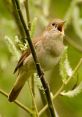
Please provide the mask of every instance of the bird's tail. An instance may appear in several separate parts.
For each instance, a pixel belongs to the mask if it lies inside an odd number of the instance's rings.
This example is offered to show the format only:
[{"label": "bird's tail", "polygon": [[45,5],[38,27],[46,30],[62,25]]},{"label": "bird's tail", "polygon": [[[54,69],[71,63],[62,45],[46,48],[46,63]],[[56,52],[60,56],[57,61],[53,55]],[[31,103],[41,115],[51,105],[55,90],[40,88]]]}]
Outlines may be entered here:
[{"label": "bird's tail", "polygon": [[12,102],[16,99],[24,85],[26,80],[27,80],[28,75],[25,73],[21,74],[19,74],[17,79],[11,91],[10,92],[8,99],[11,103]]}]

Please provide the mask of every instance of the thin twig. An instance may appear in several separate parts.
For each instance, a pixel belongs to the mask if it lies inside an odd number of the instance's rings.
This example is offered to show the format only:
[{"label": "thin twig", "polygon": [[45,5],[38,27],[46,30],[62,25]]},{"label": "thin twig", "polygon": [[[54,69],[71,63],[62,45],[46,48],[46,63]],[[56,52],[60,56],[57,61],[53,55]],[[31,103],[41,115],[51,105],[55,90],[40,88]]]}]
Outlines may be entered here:
[{"label": "thin twig", "polygon": [[32,75],[31,79],[28,80],[28,83],[31,95],[32,99],[32,110],[35,111],[35,114],[31,116],[34,117],[39,117],[38,112],[38,110],[35,102],[35,98],[34,85],[34,76]]},{"label": "thin twig", "polygon": [[29,30],[28,30],[23,17],[19,4],[18,0],[11,0],[15,2],[16,9],[17,9],[20,20],[23,26],[24,30],[26,34],[26,38],[30,47],[33,58],[36,66],[37,72],[41,80],[45,93],[47,99],[48,105],[50,111],[51,117],[55,117],[55,113],[53,103],[51,98],[50,91],[48,84],[45,80],[43,72],[40,65],[38,61],[38,59],[35,52],[34,47],[32,43],[31,38],[29,32]]},{"label": "thin twig", "polygon": [[[68,77],[67,81],[64,83],[66,84],[62,83],[62,84],[58,91],[56,92],[52,98],[54,101],[55,97],[56,99],[57,97],[65,87],[70,81],[75,74],[78,70],[82,63],[82,57],[76,66],[73,72],[72,76]],[[45,111],[48,107],[47,103],[40,111],[39,114],[40,117],[44,111],[45,113]]]},{"label": "thin twig", "polygon": [[31,26],[30,17],[29,11],[29,7],[28,3],[29,5],[28,0],[25,0],[24,3],[26,11],[27,21],[29,30],[31,30]]},{"label": "thin twig", "polygon": [[73,72],[72,76],[69,77],[65,83],[66,84],[68,84],[73,76],[74,76],[77,71],[81,65],[82,63],[82,57],[79,62],[75,68]]},{"label": "thin twig", "polygon": [[26,42],[24,38],[25,38],[25,33],[22,25],[20,19],[16,10],[17,10],[15,6],[15,2],[16,1],[12,0],[12,4],[13,2],[12,7],[11,11],[13,11],[11,13],[14,18],[15,21],[19,32],[21,36],[21,40],[24,44]]},{"label": "thin twig", "polygon": [[35,117],[39,117],[38,110],[35,102],[35,98],[32,93],[33,101],[33,102],[35,113]]},{"label": "thin twig", "polygon": [[[43,92],[39,89],[40,96],[42,101],[43,107],[46,105],[46,98]],[[45,115],[48,116],[49,116],[49,110],[47,108],[45,111]],[[48,104],[47,105],[48,107]],[[39,114],[40,114],[40,113],[39,112]]]},{"label": "thin twig", "polygon": [[[16,100],[13,102],[25,111],[29,113],[30,114],[34,114],[34,111],[33,111],[18,101]],[[8,94],[4,91],[1,89],[0,88],[0,93],[3,95],[8,98]]]},{"label": "thin twig", "polygon": [[11,15],[12,13],[11,9],[12,7],[12,6],[10,2],[8,1],[10,0],[3,0],[4,5],[5,3],[6,9]]},{"label": "thin twig", "polygon": [[12,15],[14,18],[14,20],[16,24],[19,34],[20,32],[21,38],[21,40],[24,44],[25,42],[25,40],[23,39],[25,36],[25,34],[20,21],[19,22],[19,18],[15,8],[14,1],[12,5],[11,2],[8,1],[10,0],[3,0],[3,1],[5,5],[6,9],[6,11],[7,9],[11,16]]},{"label": "thin twig", "polygon": [[72,0],[70,6],[69,6],[65,16],[64,19],[65,21],[66,19],[66,22],[64,28],[66,29],[71,20],[73,11],[77,2],[79,1],[77,0]]}]

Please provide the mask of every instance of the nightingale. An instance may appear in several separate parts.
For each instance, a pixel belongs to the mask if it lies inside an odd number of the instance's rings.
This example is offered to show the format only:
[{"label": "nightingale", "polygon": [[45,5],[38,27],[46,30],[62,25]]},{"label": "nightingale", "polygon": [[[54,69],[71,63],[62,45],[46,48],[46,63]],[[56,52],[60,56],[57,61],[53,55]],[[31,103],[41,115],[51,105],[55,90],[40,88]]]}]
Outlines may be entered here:
[{"label": "nightingale", "polygon": [[[64,35],[64,21],[60,19],[54,19],[53,21],[49,23],[47,27],[46,27],[44,31],[41,35],[42,36],[35,37],[37,38],[32,39],[33,41],[33,43],[36,53],[37,56],[42,69],[43,69],[44,72],[49,70],[53,69],[55,65],[59,63],[59,61],[64,49],[63,39]],[[26,80],[35,72],[36,72],[35,64],[31,53],[30,48],[29,48],[25,50],[22,54],[15,69],[14,73],[17,72],[18,72],[17,78],[15,83],[11,91],[10,92],[9,96],[8,98],[10,102],[14,101],[16,99],[24,85]]]}]

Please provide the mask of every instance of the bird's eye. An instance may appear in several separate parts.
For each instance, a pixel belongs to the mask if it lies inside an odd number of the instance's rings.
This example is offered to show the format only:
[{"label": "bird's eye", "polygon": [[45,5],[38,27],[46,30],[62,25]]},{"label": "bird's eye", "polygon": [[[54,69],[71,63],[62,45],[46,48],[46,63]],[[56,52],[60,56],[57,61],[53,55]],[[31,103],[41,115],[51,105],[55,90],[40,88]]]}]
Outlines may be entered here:
[{"label": "bird's eye", "polygon": [[52,26],[55,26],[57,24],[53,23],[52,22]]}]

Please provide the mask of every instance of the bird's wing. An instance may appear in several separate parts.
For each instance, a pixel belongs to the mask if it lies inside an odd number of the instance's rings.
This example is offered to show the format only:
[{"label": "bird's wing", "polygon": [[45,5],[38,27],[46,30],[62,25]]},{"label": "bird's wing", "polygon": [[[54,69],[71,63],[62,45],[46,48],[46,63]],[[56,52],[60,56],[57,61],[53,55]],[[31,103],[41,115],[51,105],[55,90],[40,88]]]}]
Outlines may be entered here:
[{"label": "bird's wing", "polygon": [[[15,68],[14,72],[15,74],[17,70],[22,66],[25,59],[29,56],[31,52],[30,48],[29,48],[25,50],[22,54]],[[36,45],[37,41],[38,41],[43,38],[39,37],[36,37],[38,38],[34,38],[33,41],[33,45]]]},{"label": "bird's wing", "polygon": [[24,61],[26,57],[28,57],[30,53],[30,49],[28,49],[24,51],[21,56],[15,68],[14,72],[15,74],[18,69],[19,68],[23,65],[23,61]]}]

